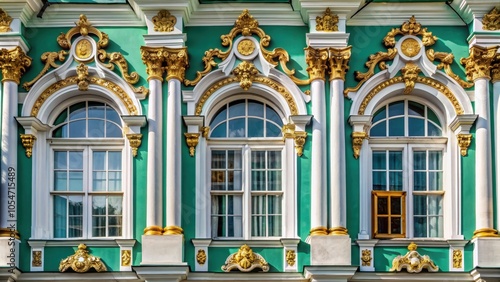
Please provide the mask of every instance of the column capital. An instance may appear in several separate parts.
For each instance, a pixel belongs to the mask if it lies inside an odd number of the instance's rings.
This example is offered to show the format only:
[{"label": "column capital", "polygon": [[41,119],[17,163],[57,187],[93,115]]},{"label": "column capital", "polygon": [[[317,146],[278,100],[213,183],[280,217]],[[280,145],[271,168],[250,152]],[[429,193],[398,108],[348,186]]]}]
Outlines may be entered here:
[{"label": "column capital", "polygon": [[189,65],[189,63],[187,51],[187,47],[180,48],[165,48],[164,53],[166,65],[165,69],[167,73],[166,80],[175,79],[180,80],[178,81],[183,82],[185,78],[185,73],[186,69]]},{"label": "column capital", "polygon": [[469,57],[460,59],[461,64],[465,66],[467,78],[470,81],[474,81],[480,78],[487,78],[489,81],[491,78],[492,60],[497,56],[496,53],[498,48],[497,46],[487,47],[483,47],[477,45],[470,47],[470,53]]},{"label": "column capital", "polygon": [[13,20],[7,13],[7,12],[0,8],[0,33],[12,31],[12,30],[10,27],[11,24]]},{"label": "column capital", "polygon": [[500,82],[500,54],[497,54],[492,63],[491,74],[491,79],[492,83]]},{"label": "column capital", "polygon": [[10,50],[4,49],[0,49],[0,67],[2,71],[3,81],[12,81],[19,85],[22,74],[26,71],[25,70],[31,65],[32,59],[28,56],[27,56],[21,47],[18,46]]},{"label": "column capital", "polygon": [[163,75],[164,71],[163,67],[164,57],[163,55],[164,51],[164,47],[155,47],[141,46],[141,55],[143,63],[146,65],[146,71],[148,75],[148,81],[151,79],[156,79],[163,82]]},{"label": "column capital", "polygon": [[345,75],[349,68],[348,64],[351,56],[351,49],[352,45],[344,48],[329,48],[329,55],[330,77],[330,81],[337,79],[345,80]]},{"label": "column capital", "polygon": [[318,79],[325,80],[325,72],[327,68],[327,64],[329,56],[328,49],[324,48],[320,49],[317,49],[310,47],[305,48],[306,56],[306,63],[308,64],[307,71],[310,77],[310,81]]}]

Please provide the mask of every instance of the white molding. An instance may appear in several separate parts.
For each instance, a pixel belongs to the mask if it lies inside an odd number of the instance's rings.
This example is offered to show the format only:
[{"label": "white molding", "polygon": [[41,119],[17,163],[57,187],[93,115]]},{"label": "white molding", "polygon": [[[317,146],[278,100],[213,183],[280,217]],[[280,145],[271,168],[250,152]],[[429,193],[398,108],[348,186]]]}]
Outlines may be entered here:
[{"label": "white molding", "polygon": [[41,246],[43,243],[45,247],[58,247],[67,246],[76,247],[80,244],[84,244],[90,247],[118,247],[124,241],[133,241],[135,244],[136,240],[134,239],[126,240],[122,239],[94,240],[95,239],[73,240],[57,240],[53,239],[49,240],[37,240],[29,239],[28,244],[32,247]]},{"label": "white molding", "polygon": [[[211,243],[212,239],[193,239],[191,240],[195,248],[194,253],[195,267],[195,271],[208,271],[209,257],[208,247]],[[202,264],[199,263],[197,257],[199,251],[203,251],[205,254],[206,258],[204,263]]]},{"label": "white molding", "polygon": [[313,48],[338,48],[347,47],[350,33],[328,32],[316,32],[314,33],[307,33],[306,36],[307,41],[307,45]]},{"label": "white molding", "polygon": [[211,241],[209,246],[212,247],[239,247],[244,244],[246,244],[251,247],[283,247],[283,242],[279,239],[272,239],[268,240],[213,240]]},{"label": "white molding", "polygon": [[356,272],[350,281],[376,282],[377,281],[422,281],[420,282],[427,281],[431,282],[438,281],[453,281],[457,282],[464,281],[470,282],[474,281],[469,273],[448,273],[444,272],[436,273],[425,273],[423,272],[416,275],[412,273],[398,272]]},{"label": "white molding", "polygon": [[188,275],[187,281],[232,281],[230,282],[239,281],[247,281],[251,282],[260,281],[271,281],[275,282],[282,281],[308,282],[310,279],[305,279],[301,273],[286,272],[282,273],[269,273],[255,272],[245,273],[241,272],[221,273],[207,273],[193,272]]},{"label": "white molding", "polygon": [[132,272],[118,271],[112,271],[114,272],[92,273],[86,273],[82,277],[82,273],[60,273],[54,274],[54,272],[31,272],[21,273],[18,277],[16,281],[35,281],[33,282],[42,281],[82,281],[80,282],[89,281],[131,281],[135,282],[144,281],[137,277],[136,273]]}]

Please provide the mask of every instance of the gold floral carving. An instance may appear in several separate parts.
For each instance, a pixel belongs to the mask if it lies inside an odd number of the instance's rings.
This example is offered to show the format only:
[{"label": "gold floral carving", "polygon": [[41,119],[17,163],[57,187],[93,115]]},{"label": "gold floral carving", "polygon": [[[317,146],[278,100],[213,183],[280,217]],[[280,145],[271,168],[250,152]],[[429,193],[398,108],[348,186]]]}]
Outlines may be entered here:
[{"label": "gold floral carving", "polygon": [[169,11],[165,10],[160,10],[157,15],[152,18],[152,19],[154,26],[154,30],[158,32],[170,32],[174,30],[174,27],[177,22],[177,20],[175,16],[171,15]]},{"label": "gold floral carving", "polygon": [[143,231],[145,236],[146,235],[162,235],[163,233],[163,228],[159,226],[147,226]]},{"label": "gold floral carving", "polygon": [[393,259],[392,268],[388,271],[392,272],[396,271],[398,272],[405,268],[406,268],[407,272],[412,273],[420,273],[424,268],[431,272],[437,272],[439,269],[439,267],[435,265],[433,261],[426,255],[421,255],[416,251],[417,245],[412,242],[408,247],[409,252],[408,252],[403,256],[400,255]]},{"label": "gold floral carving", "polygon": [[290,123],[283,125],[282,130],[283,141],[284,140],[290,138],[294,138],[295,135],[295,131],[296,125],[292,123]]},{"label": "gold floral carving", "polygon": [[206,253],[203,249],[199,249],[196,256],[196,261],[197,259],[198,264],[203,265],[205,264],[207,257]]},{"label": "gold floral carving", "polygon": [[419,42],[413,38],[407,38],[402,42],[401,46],[403,54],[409,57],[411,57],[415,56],[420,52],[421,48]]},{"label": "gold floral carving", "polygon": [[0,49],[0,67],[2,71],[2,81],[12,81],[19,85],[20,79],[22,75],[31,64],[32,60],[30,57],[25,54],[21,47],[18,46],[10,50],[4,49]]},{"label": "gold floral carving", "polygon": [[396,43],[395,36],[400,35],[412,35],[416,36],[418,35],[422,36],[422,42],[424,46],[430,46],[436,43],[437,37],[432,35],[432,32],[428,32],[426,28],[422,28],[421,24],[417,22],[414,16],[412,16],[409,21],[403,23],[401,28],[392,29],[386,36],[383,41],[386,47],[394,47]]},{"label": "gold floral carving", "polygon": [[247,36],[256,35],[260,38],[260,49],[266,61],[275,66],[279,64],[284,72],[298,85],[305,85],[310,83],[309,80],[300,80],[294,76],[296,70],[290,70],[286,65],[289,60],[289,54],[283,48],[276,48],[271,51],[265,48],[269,46],[271,38],[259,27],[259,23],[252,16],[246,8],[235,22],[234,26],[229,33],[221,36],[222,46],[229,48],[225,51],[215,48],[206,51],[202,60],[204,64],[204,70],[200,71],[197,71],[196,77],[192,80],[185,79],[183,83],[187,86],[194,86],[218,64],[214,59],[216,57],[221,60],[223,60],[227,58],[231,52],[234,38],[239,35]]},{"label": "gold floral carving", "polygon": [[486,47],[476,46],[470,47],[469,57],[460,59],[460,62],[465,66],[467,78],[470,81],[474,81],[479,78],[484,78],[491,79],[491,75],[490,70],[493,68],[492,63],[496,56],[498,46]]},{"label": "gold floral carving", "polygon": [[90,255],[85,244],[80,244],[74,254],[69,256],[61,261],[59,267],[59,272],[64,272],[71,268],[74,272],[83,273],[88,272],[92,267],[98,272],[108,271],[106,267],[99,257],[97,257]]},{"label": "gold floral carving", "polygon": [[[124,90],[118,85],[110,81],[96,77],[89,77],[89,83],[98,85],[103,87],[107,89],[120,99],[126,107],[129,115],[137,115],[138,111],[134,104],[132,100]],[[37,99],[34,104],[31,110],[31,116],[36,117],[38,114],[40,109],[47,99],[56,92],[61,89],[67,87],[71,85],[76,85],[79,81],[77,76],[72,76],[62,80],[61,80],[51,85],[44,90]]]},{"label": "gold floral carving", "polygon": [[434,50],[432,49],[428,49],[426,53],[427,58],[432,61],[437,60],[441,61],[440,62],[437,66],[438,69],[444,69],[445,73],[455,80],[461,86],[464,88],[469,88],[475,85],[473,84],[475,83],[465,81],[460,78],[457,74],[455,74],[451,68],[451,64],[453,64],[454,60],[454,56],[452,53],[440,52],[434,52]]},{"label": "gold floral carving", "polygon": [[78,42],[75,49],[76,56],[80,59],[84,60],[89,58],[92,54],[92,46],[89,40],[85,39],[83,39]]},{"label": "gold floral carving", "polygon": [[296,261],[296,252],[293,250],[287,250],[286,253],[286,260],[288,265],[293,267],[295,265]]},{"label": "gold floral carving", "polygon": [[200,129],[201,133],[203,138],[207,138],[209,137],[210,127],[208,126],[202,126]]},{"label": "gold floral carving", "polygon": [[351,136],[352,140],[352,144],[354,153],[353,154],[356,160],[357,159],[359,158],[361,149],[363,142],[364,139],[368,139],[368,134],[365,132],[352,132]]},{"label": "gold floral carving", "polygon": [[357,71],[354,73],[356,74],[355,78],[359,81],[358,85],[352,88],[346,88],[344,91],[344,95],[347,96],[349,92],[354,92],[358,90],[362,85],[365,82],[375,74],[375,68],[378,64],[380,70],[384,70],[388,68],[385,63],[386,61],[394,59],[397,54],[397,50],[394,48],[387,50],[387,53],[383,52],[379,52],[375,54],[370,55],[368,61],[364,64],[370,69],[364,73]]},{"label": "gold floral carving", "polygon": [[457,136],[458,144],[460,148],[460,152],[462,156],[466,156],[467,154],[468,149],[471,143],[472,138],[472,134],[457,134]]},{"label": "gold floral carving", "polygon": [[327,69],[327,63],[329,58],[329,54],[328,49],[325,48],[321,49],[317,49],[310,47],[305,48],[306,58],[306,63],[308,64],[307,71],[310,77],[310,81],[318,79],[325,80],[325,72]]},{"label": "gold floral carving", "polygon": [[172,225],[173,226],[166,226],[163,230],[163,235],[182,235],[183,233],[183,229],[181,227]]},{"label": "gold floral carving", "polygon": [[136,157],[138,152],[138,148],[140,147],[142,138],[142,134],[126,134],[126,136],[129,141],[132,152],[133,157]]},{"label": "gold floral carving", "polygon": [[82,14],[80,18],[75,27],[71,28],[66,34],[62,33],[58,36],[57,41],[60,46],[64,49],[70,49],[71,45],[71,40],[73,36],[77,34],[81,34],[82,36],[86,36],[90,34],[96,35],[98,38],[97,47],[99,49],[107,47],[109,43],[109,38],[107,34],[100,31],[91,25],[86,16]]},{"label": "gold floral carving", "polygon": [[36,138],[33,134],[20,134],[20,139],[21,137],[22,144],[26,151],[25,153],[28,158],[31,158],[32,154],[32,149],[34,145]]},{"label": "gold floral carving", "polygon": [[492,61],[491,75],[491,79],[492,83],[500,82],[500,54],[497,54],[497,55],[493,62]]},{"label": "gold floral carving", "polygon": [[408,62],[401,70],[401,71],[405,85],[405,90],[404,88],[403,94],[410,94],[413,89],[414,89],[417,78],[421,70],[420,69],[417,65],[411,62]]},{"label": "gold floral carving", "polygon": [[189,148],[189,152],[191,157],[193,157],[195,153],[195,149],[198,144],[200,135],[200,133],[184,133],[186,140],[187,145]]},{"label": "gold floral carving", "polygon": [[121,266],[130,266],[131,264],[131,251],[129,250],[122,250],[121,253]]},{"label": "gold floral carving", "polygon": [[329,54],[330,76],[330,81],[334,79],[340,79],[345,80],[345,75],[349,68],[348,64],[351,56],[351,46],[344,48],[329,48]]},{"label": "gold floral carving", "polygon": [[32,251],[32,266],[34,267],[38,267],[42,266],[42,251]]},{"label": "gold floral carving", "polygon": [[462,262],[463,258],[462,251],[457,249],[453,250],[453,268],[458,268],[458,269],[462,268]]},{"label": "gold floral carving", "polygon": [[242,272],[249,272],[259,267],[263,272],[269,272],[269,265],[265,259],[260,255],[254,252],[248,245],[244,244],[239,249],[236,253],[230,255],[226,260],[225,264],[220,268],[225,272],[229,272],[234,269],[237,269]]},{"label": "gold floral carving", "polygon": [[[453,106],[457,115],[463,114],[464,111],[460,103],[455,96],[452,91],[450,91],[448,87],[438,81],[431,78],[417,76],[417,82],[427,85],[435,89],[444,94]],[[365,110],[369,103],[381,90],[394,84],[404,82],[402,77],[398,76],[383,82],[382,82],[372,89],[365,97],[362,102],[358,111],[358,115],[364,115]]]},{"label": "gold floral carving", "polygon": [[77,78],[78,82],[77,81],[78,89],[81,91],[87,91],[89,86],[88,71],[88,67],[84,64],[82,63],[76,67]]},{"label": "gold floral carving", "polygon": [[259,72],[257,68],[251,63],[246,61],[242,61],[233,71],[233,72],[237,79],[240,83],[240,87],[245,90],[247,90],[250,88],[255,77]]},{"label": "gold floral carving", "polygon": [[[253,82],[256,83],[260,83],[268,86],[279,93],[284,98],[288,105],[292,115],[297,115],[298,111],[296,103],[292,96],[284,86],[277,82],[273,80],[266,77],[256,76]],[[237,77],[230,77],[217,82],[214,82],[212,86],[203,94],[196,105],[195,111],[195,115],[201,115],[202,110],[205,103],[210,96],[216,91],[222,87],[237,81]]]},{"label": "gold floral carving", "polygon": [[362,257],[361,255],[362,266],[370,266],[371,264],[372,257],[371,254],[371,250],[367,249],[363,249],[365,250],[362,250]]},{"label": "gold floral carving", "polygon": [[484,15],[482,21],[483,26],[482,29],[485,30],[495,31],[496,30],[500,30],[500,10],[495,7],[489,12],[489,13]]},{"label": "gold floral carving", "polygon": [[307,136],[307,132],[303,131],[295,131],[294,138],[295,143],[295,147],[297,154],[299,157],[303,155],[303,147],[306,141]]},{"label": "gold floral carving", "polygon": [[238,44],[237,49],[239,53],[245,56],[252,54],[255,49],[255,46],[253,41],[249,39],[243,39],[245,40],[241,40]]},{"label": "gold floral carving", "polygon": [[[99,55],[98,56],[99,59],[107,69],[113,70],[116,65],[121,73],[122,77],[133,90],[135,93],[139,93],[148,94],[149,90],[142,86],[136,88],[132,85],[137,83],[140,78],[137,72],[131,72],[129,75],[128,68],[128,63],[120,52],[116,52],[108,53],[104,49],[98,50]],[[106,64],[106,59],[108,61]]]},{"label": "gold floral carving", "polygon": [[478,229],[473,232],[473,238],[486,237],[500,237],[498,230],[491,228],[480,228],[482,229]]},{"label": "gold floral carving", "polygon": [[47,52],[43,53],[41,57],[41,61],[45,64],[44,67],[40,73],[32,80],[28,82],[23,83],[23,88],[28,91],[30,90],[31,86],[47,72],[50,67],[56,68],[61,66],[55,63],[56,59],[63,63],[66,58],[65,55],[67,55],[67,52],[63,50],[58,51],[60,52]]},{"label": "gold floral carving", "polygon": [[328,230],[327,228],[323,226],[321,226],[317,227],[311,228],[310,232],[310,236],[328,235]]},{"label": "gold floral carving", "polygon": [[321,17],[319,16],[316,17],[316,31],[320,31],[331,32],[338,31],[338,27],[337,25],[339,21],[339,19],[337,15],[332,13],[330,9],[331,8],[327,8],[324,13]]},{"label": "gold floral carving", "polygon": [[185,71],[189,64],[187,52],[186,47],[182,48],[176,48],[178,49],[170,48],[165,48],[164,51],[165,60],[166,64],[165,68],[166,72],[166,80],[168,81],[171,79],[176,79],[180,81],[184,81],[185,75]]},{"label": "gold floral carving", "polygon": [[164,49],[163,47],[155,47],[141,46],[141,55],[143,63],[146,65],[146,71],[148,75],[148,80],[152,79],[156,79],[163,82],[163,73],[164,71],[163,64],[165,60],[163,55]]},{"label": "gold floral carving", "polygon": [[13,19],[2,9],[0,7],[0,33],[12,31],[11,27],[10,29],[10,24],[11,24]]}]

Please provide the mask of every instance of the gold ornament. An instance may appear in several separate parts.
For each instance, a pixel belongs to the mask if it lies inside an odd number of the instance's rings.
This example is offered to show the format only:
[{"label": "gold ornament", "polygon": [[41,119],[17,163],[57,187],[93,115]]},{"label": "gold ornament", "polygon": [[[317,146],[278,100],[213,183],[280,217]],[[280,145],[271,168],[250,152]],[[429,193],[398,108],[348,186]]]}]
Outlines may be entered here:
[{"label": "gold ornament", "polygon": [[420,69],[416,64],[409,62],[401,69],[401,71],[405,85],[405,90],[404,88],[403,94],[410,94],[413,89],[414,89],[417,78],[421,70]]},{"label": "gold ornament", "polygon": [[484,15],[482,21],[483,26],[482,29],[485,30],[495,31],[496,30],[500,30],[500,10],[498,10],[495,6],[489,13]]},{"label": "gold ornament", "polygon": [[371,250],[367,249],[363,249],[365,250],[362,250],[362,257],[361,255],[362,266],[370,266],[371,264],[372,257],[371,254]]},{"label": "gold ornament", "polygon": [[0,7],[0,33],[2,33],[12,31],[11,27],[10,29],[10,24],[11,24],[13,19],[2,9]]},{"label": "gold ornament", "polygon": [[92,54],[92,46],[89,40],[85,39],[83,39],[78,42],[76,46],[75,51],[76,54],[78,59],[84,60],[89,58]]},{"label": "gold ornament", "polygon": [[97,43],[97,47],[98,49],[107,47],[109,43],[109,36],[105,33],[100,31],[91,25],[86,16],[82,14],[80,17],[79,22],[76,23],[76,27],[71,28],[66,34],[62,33],[58,36],[57,41],[60,46],[65,49],[70,49],[71,45],[71,40],[73,36],[77,34],[81,34],[82,36],[86,36],[90,34],[93,34],[97,36],[99,40]]},{"label": "gold ornament", "polygon": [[472,134],[457,134],[457,136],[458,144],[460,148],[460,152],[462,156],[466,156],[469,147],[472,139]]},{"label": "gold ornament", "polygon": [[331,235],[348,235],[348,230],[344,227],[341,226],[337,227],[333,227],[328,229],[328,234]]},{"label": "gold ornament", "polygon": [[238,252],[230,255],[226,260],[225,264],[220,268],[225,272],[229,272],[233,269],[237,269],[243,272],[249,272],[256,268],[260,268],[264,272],[269,272],[269,266],[266,260],[262,256],[258,254],[253,252],[253,251],[248,245],[244,244],[239,248]]},{"label": "gold ornament", "polygon": [[141,46],[141,55],[143,63],[146,65],[146,72],[148,75],[148,80],[152,79],[156,79],[163,82],[163,77],[164,67],[163,69],[164,55],[163,57],[164,48],[160,47],[155,47]]},{"label": "gold ornament", "polygon": [[259,72],[257,68],[251,63],[246,61],[242,61],[233,71],[233,72],[237,79],[240,83],[240,87],[246,91],[250,88],[255,77]]},{"label": "gold ornament", "polygon": [[500,55],[497,54],[497,55],[492,63],[491,74],[491,79],[492,83],[495,83],[500,81]]},{"label": "gold ornament", "polygon": [[306,141],[307,136],[307,132],[303,131],[295,131],[294,135],[295,147],[298,156],[301,157],[303,154],[303,147]]},{"label": "gold ornament", "polygon": [[183,230],[182,228],[178,226],[175,226],[171,225],[173,226],[168,226],[163,229],[163,235],[181,235],[183,234]]},{"label": "gold ornament", "polygon": [[82,63],[76,67],[77,77],[78,83],[77,81],[78,89],[81,91],[87,91],[89,86],[88,71],[88,67],[84,64]]},{"label": "gold ornament", "polygon": [[500,237],[500,236],[497,230],[492,228],[482,228],[474,231],[473,236],[473,238],[486,237]]},{"label": "gold ornament", "polygon": [[129,250],[122,250],[121,253],[121,266],[130,266],[131,264],[131,251]]},{"label": "gold ornament", "polygon": [[144,232],[144,235],[162,235],[163,233],[163,228],[159,226],[149,226],[145,228],[143,232]]},{"label": "gold ornament", "polygon": [[489,80],[491,79],[491,75],[490,71],[492,68],[492,62],[496,57],[496,53],[499,46],[486,47],[482,47],[477,45],[470,48],[470,53],[469,57],[460,59],[460,62],[465,66],[467,78],[470,82],[480,78],[485,78]]},{"label": "gold ornament", "polygon": [[419,42],[413,38],[407,38],[402,42],[401,46],[403,54],[409,57],[411,57],[415,56],[420,52],[421,48]]},{"label": "gold ornament", "polygon": [[462,260],[463,256],[462,255],[462,251],[460,250],[453,250],[453,268],[462,268]]},{"label": "gold ornament", "polygon": [[310,236],[327,235],[328,235],[328,230],[327,228],[323,226],[318,226],[320,227],[311,228],[310,232]]},{"label": "gold ornament", "polygon": [[142,134],[126,134],[127,139],[129,140],[130,146],[132,149],[132,153],[133,157],[136,157],[138,152],[138,148],[139,148],[142,142]]},{"label": "gold ornament", "polygon": [[32,254],[32,266],[34,267],[38,267],[42,266],[42,251],[33,251]]},{"label": "gold ornament", "polygon": [[338,31],[338,27],[337,25],[339,21],[339,19],[337,15],[332,13],[330,9],[331,8],[327,8],[324,13],[321,17],[319,16],[316,17],[316,31],[322,31],[329,32]]},{"label": "gold ornament", "polygon": [[253,41],[249,39],[242,39],[238,44],[237,49],[239,53],[245,56],[252,54],[255,49],[255,46]]},{"label": "gold ornament", "polygon": [[2,71],[2,75],[3,77],[2,82],[7,81],[12,81],[19,85],[20,79],[22,75],[31,64],[32,60],[30,57],[25,54],[21,47],[18,46],[10,50],[4,49],[0,49],[0,67]]},{"label": "gold ornament", "polygon": [[152,19],[154,26],[154,30],[158,32],[170,32],[174,30],[174,27],[177,21],[176,17],[170,14],[170,12],[166,10],[160,10],[157,15],[152,18]]},{"label": "gold ornament", "polygon": [[80,244],[74,254],[70,256],[65,259],[61,260],[59,267],[59,272],[65,272],[70,268],[74,271],[79,273],[83,273],[88,272],[92,267],[98,272],[108,271],[106,267],[99,257],[97,257],[90,255],[85,244]]},{"label": "gold ornament", "polygon": [[412,273],[417,273],[421,272],[424,268],[431,272],[437,272],[439,269],[439,267],[435,265],[433,261],[426,255],[422,256],[416,251],[417,245],[412,242],[408,247],[409,253],[408,251],[404,257],[400,255],[393,259],[392,268],[388,271],[392,272],[396,271],[398,272],[405,268],[406,268],[407,272]]},{"label": "gold ornament", "polygon": [[368,134],[365,132],[352,132],[351,136],[352,140],[352,144],[354,153],[353,154],[356,160],[357,159],[358,159],[360,155],[360,152],[363,142],[364,139],[368,139]]},{"label": "gold ornament", "polygon": [[168,81],[171,79],[176,79],[182,82],[185,77],[185,69],[189,66],[189,62],[187,52],[187,47],[178,48],[177,49],[171,48],[165,48],[164,51],[165,60],[166,64],[165,68],[166,72],[166,80]]},{"label": "gold ornament", "polygon": [[190,156],[193,157],[195,153],[195,149],[199,141],[199,139],[200,133],[184,133],[186,140],[187,145],[189,148]]},{"label": "gold ornament", "polygon": [[203,265],[205,264],[207,256],[205,251],[203,249],[199,249],[196,256],[196,261],[197,259],[198,264]]},{"label": "gold ornament", "polygon": [[296,254],[294,250],[287,250],[286,253],[286,260],[288,265],[293,267],[295,265],[296,259]]},{"label": "gold ornament", "polygon": [[208,126],[202,126],[200,132],[201,130],[202,136],[203,138],[207,138],[209,137],[210,127]]},{"label": "gold ornament", "polygon": [[32,154],[32,149],[34,145],[36,138],[33,134],[20,134],[20,139],[21,137],[22,144],[26,151],[26,153],[25,153],[28,158],[31,158]]},{"label": "gold ornament", "polygon": [[329,54],[330,76],[330,82],[334,79],[340,79],[345,80],[345,75],[349,68],[348,64],[351,56],[351,46],[344,48],[329,48]]},{"label": "gold ornament", "polygon": [[430,61],[439,60],[440,62],[437,66],[438,69],[444,69],[445,73],[451,77],[464,88],[469,88],[475,85],[473,82],[468,82],[461,79],[458,75],[454,73],[451,67],[451,63],[452,65],[454,61],[454,55],[450,53],[442,52],[434,52],[433,48],[426,51],[426,55],[427,57]]},{"label": "gold ornament", "polygon": [[295,134],[295,129],[296,125],[292,123],[290,123],[283,125],[282,130],[283,141],[284,140],[290,138],[294,138]]},{"label": "gold ornament", "polygon": [[58,52],[46,52],[42,54],[41,59],[43,63],[45,63],[44,67],[40,73],[32,80],[28,82],[23,83],[23,88],[28,91],[29,91],[32,85],[37,81],[47,72],[50,67],[56,68],[60,66],[61,65],[56,64],[55,61],[56,59],[62,62],[66,59],[65,55],[67,55],[67,51],[62,50]]},{"label": "gold ornament", "polygon": [[306,54],[306,63],[308,64],[307,71],[310,77],[310,81],[318,79],[325,80],[325,72],[327,68],[327,62],[329,58],[329,53],[327,49],[317,49],[310,47],[305,48]]},{"label": "gold ornament", "polygon": [[424,46],[430,46],[436,43],[437,37],[432,35],[432,32],[428,32],[426,28],[422,28],[421,24],[417,22],[413,15],[408,22],[404,22],[400,28],[393,29],[385,36],[383,41],[386,47],[394,47],[396,43],[395,35],[412,35],[416,36],[418,35],[422,36],[422,42]]}]

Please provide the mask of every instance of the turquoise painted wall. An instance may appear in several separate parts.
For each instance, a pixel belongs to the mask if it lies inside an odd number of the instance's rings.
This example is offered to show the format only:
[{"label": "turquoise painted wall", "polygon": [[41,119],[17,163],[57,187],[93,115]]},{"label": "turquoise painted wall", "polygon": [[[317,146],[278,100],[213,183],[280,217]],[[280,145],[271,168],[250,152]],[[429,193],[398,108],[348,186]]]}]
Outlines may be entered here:
[{"label": "turquoise painted wall", "polygon": [[[59,265],[62,259],[64,259],[71,255],[73,255],[77,249],[77,247],[45,247],[44,254],[44,261],[45,271],[59,272]],[[100,257],[102,262],[104,263],[108,271],[120,271],[120,252],[119,247],[93,247],[88,247],[89,254],[93,256]]]}]

